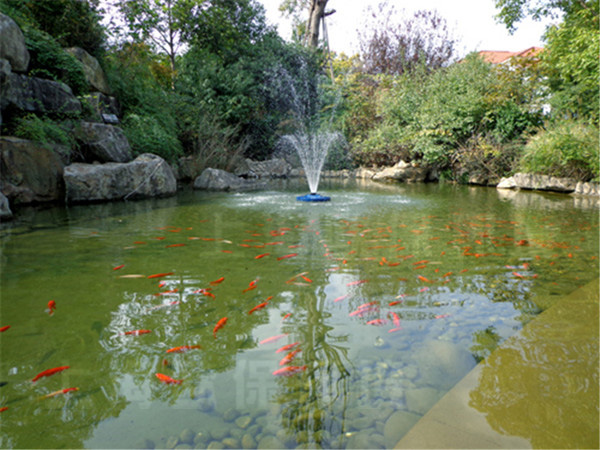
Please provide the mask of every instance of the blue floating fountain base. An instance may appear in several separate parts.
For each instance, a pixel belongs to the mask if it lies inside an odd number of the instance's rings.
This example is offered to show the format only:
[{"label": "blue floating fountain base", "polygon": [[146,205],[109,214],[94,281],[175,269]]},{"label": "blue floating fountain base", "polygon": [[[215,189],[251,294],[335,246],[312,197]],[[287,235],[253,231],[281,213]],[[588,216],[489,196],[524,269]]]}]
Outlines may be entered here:
[{"label": "blue floating fountain base", "polygon": [[297,196],[297,200],[299,201],[310,202],[323,202],[330,201],[330,197],[321,195],[316,193],[312,193],[301,196]]}]

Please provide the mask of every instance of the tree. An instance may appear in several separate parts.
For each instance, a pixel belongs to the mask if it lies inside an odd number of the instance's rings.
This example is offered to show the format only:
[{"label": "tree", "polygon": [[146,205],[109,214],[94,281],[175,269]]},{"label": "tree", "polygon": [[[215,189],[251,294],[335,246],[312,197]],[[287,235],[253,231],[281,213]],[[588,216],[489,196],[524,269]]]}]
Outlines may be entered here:
[{"label": "tree", "polygon": [[507,27],[509,31],[514,32],[516,28],[516,24],[526,17],[530,16],[535,20],[539,20],[545,17],[558,17],[563,14],[567,15],[576,13],[581,10],[597,8],[598,0],[495,0],[495,6],[499,11],[496,18]]},{"label": "tree", "polygon": [[310,47],[317,48],[319,41],[319,30],[324,24],[324,18],[335,13],[335,10],[326,11],[326,7],[328,0],[283,0],[279,10],[290,16],[295,16],[298,21],[298,11],[304,8],[308,13],[308,20],[304,23],[301,22],[296,25],[302,36],[302,40]]},{"label": "tree", "polygon": [[417,66],[424,66],[429,70],[433,70],[443,66],[450,62],[454,55],[456,40],[451,34],[446,22],[436,11],[419,10],[410,17],[406,17],[397,24],[392,21],[396,15],[393,6],[389,7],[387,1],[379,4],[376,10],[370,9],[371,24],[367,24],[365,31],[359,33],[361,56],[366,71],[373,74],[380,73],[393,74],[397,75],[414,70]]}]

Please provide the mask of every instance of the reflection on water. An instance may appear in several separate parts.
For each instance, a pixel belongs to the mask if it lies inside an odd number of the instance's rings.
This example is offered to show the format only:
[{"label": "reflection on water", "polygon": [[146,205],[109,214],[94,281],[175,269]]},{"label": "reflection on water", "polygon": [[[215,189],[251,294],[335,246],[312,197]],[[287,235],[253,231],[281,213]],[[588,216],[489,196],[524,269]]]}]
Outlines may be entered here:
[{"label": "reflection on water", "polygon": [[[339,448],[390,448],[456,382],[494,349],[566,293],[598,276],[598,209],[549,208],[528,195],[526,207],[499,199],[495,189],[418,185],[357,187],[356,183],[324,180],[321,187],[333,200],[326,205],[297,202],[295,185],[253,194],[183,193],[171,199],[47,209],[2,226],[0,326],[11,325],[1,336],[0,407],[9,407],[2,414],[1,447],[85,447],[94,448],[165,447],[294,448],[299,445]],[[32,384],[31,379],[44,369],[67,365],[71,368]],[[41,396],[76,385],[79,391],[40,400]],[[50,299],[56,300],[57,312],[50,317],[43,309]],[[182,381],[176,384],[161,383],[157,373]],[[215,325],[226,316],[227,322],[215,332]],[[559,413],[568,414],[569,403]],[[282,376],[279,369],[294,371]]]},{"label": "reflection on water", "polygon": [[510,339],[485,361],[480,375],[478,387],[470,393],[470,405],[486,415],[488,423],[499,433],[526,438],[534,448],[599,448],[599,352],[598,279],[586,287],[552,307],[535,321],[531,323],[516,337]]}]

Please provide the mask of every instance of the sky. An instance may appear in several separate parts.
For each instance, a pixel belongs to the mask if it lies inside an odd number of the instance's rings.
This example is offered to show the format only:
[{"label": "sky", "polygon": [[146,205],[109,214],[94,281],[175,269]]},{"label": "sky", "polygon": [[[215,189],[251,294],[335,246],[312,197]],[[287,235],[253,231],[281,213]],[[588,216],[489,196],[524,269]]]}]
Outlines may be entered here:
[{"label": "sky", "polygon": [[[414,11],[422,9],[435,10],[446,20],[454,35],[459,41],[457,48],[458,56],[463,56],[472,51],[487,50],[499,50],[518,51],[534,46],[543,46],[542,38],[547,22],[542,23],[529,20],[518,23],[516,31],[512,36],[503,24],[497,23],[494,17],[497,12],[494,6],[494,0],[389,0],[389,4],[394,6],[397,11],[405,10],[410,17]],[[369,6],[375,8],[382,0],[329,0],[326,10],[335,9],[336,13],[326,18],[331,50],[339,53],[354,54],[359,52],[357,31],[366,20],[366,11]],[[291,21],[282,17],[278,10],[281,0],[257,0],[265,6],[267,20],[278,27],[279,34],[288,41],[291,36]]]}]

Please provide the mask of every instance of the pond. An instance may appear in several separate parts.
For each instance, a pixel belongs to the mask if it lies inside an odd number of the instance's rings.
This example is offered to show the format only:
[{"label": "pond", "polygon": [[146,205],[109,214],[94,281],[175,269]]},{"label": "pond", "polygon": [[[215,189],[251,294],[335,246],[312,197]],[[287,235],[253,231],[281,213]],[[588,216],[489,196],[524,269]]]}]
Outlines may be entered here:
[{"label": "pond", "polygon": [[320,187],[332,202],[309,204],[295,201],[305,190],[304,183],[283,183],[270,190],[248,193],[181,192],[174,198],[23,211],[15,222],[1,225],[1,316],[1,351],[0,392],[1,448],[297,448],[391,448],[436,401],[497,346],[558,299],[598,277],[598,203],[565,196],[523,192],[502,193],[494,189],[440,184],[378,185],[323,180]]}]

